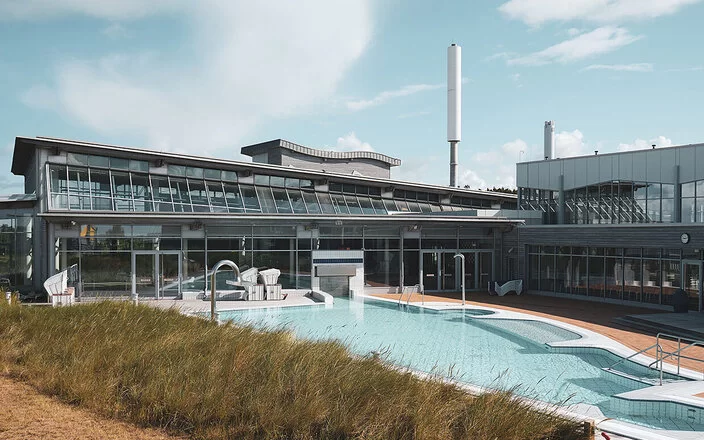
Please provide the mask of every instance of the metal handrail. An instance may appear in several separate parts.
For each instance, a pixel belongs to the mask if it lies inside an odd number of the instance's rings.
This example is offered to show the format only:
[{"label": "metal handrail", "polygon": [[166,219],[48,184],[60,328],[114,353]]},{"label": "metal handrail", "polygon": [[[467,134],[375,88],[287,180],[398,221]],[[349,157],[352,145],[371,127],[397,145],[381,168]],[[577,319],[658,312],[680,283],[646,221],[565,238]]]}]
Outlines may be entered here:
[{"label": "metal handrail", "polygon": [[235,263],[229,260],[221,260],[213,267],[211,277],[211,321],[217,321],[216,306],[216,275],[218,270],[223,266],[228,266],[232,269],[235,274],[236,278],[235,283],[240,283],[242,282],[239,268]]},{"label": "metal handrail", "polygon": [[[413,286],[413,287],[407,298],[406,306],[410,304],[410,300],[414,292],[413,291],[417,289],[422,296],[423,296],[423,294],[420,289],[420,286],[421,285],[417,284]],[[401,293],[398,301],[398,305],[401,305],[404,294],[404,290],[405,289],[401,288]],[[422,301],[423,303],[423,298]]]},{"label": "metal handrail", "polygon": [[[688,338],[681,337],[664,333],[658,333],[656,338],[657,352],[657,359],[649,365],[651,369],[653,364],[657,365],[659,362],[660,378],[660,385],[662,385],[663,375],[664,360],[676,356],[677,360],[677,371],[676,375],[680,377],[681,365],[681,359],[683,358],[690,360],[704,363],[704,359],[695,358],[687,356],[683,356],[681,353],[686,349],[697,346],[704,347],[704,341]],[[678,345],[677,350],[671,352],[665,351],[660,343],[660,337],[667,338],[673,341],[676,340]],[[684,341],[688,344],[682,348],[682,343]]]},{"label": "metal handrail", "polygon": [[[658,346],[658,344],[656,343],[629,356],[624,358],[622,358],[615,363],[608,367],[606,368],[609,369],[614,369],[612,368],[638,355],[646,352]],[[650,365],[649,368],[651,368]]]}]

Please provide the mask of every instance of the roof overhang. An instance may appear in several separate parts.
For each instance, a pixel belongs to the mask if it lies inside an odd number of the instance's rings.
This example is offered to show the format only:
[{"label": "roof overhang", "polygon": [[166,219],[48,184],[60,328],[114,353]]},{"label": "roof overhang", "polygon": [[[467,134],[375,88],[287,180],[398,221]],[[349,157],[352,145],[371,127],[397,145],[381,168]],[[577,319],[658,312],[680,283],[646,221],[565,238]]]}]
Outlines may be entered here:
[{"label": "roof overhang", "polygon": [[400,225],[429,223],[438,224],[461,224],[491,226],[512,225],[523,224],[524,220],[495,217],[441,216],[407,214],[401,215],[371,215],[361,216],[349,215],[345,216],[313,215],[306,214],[292,215],[241,214],[219,213],[183,213],[161,214],[129,212],[122,213],[108,212],[87,212],[53,211],[39,215],[49,221],[60,222],[75,220],[88,221],[116,221],[142,224],[158,222],[176,224],[187,224],[195,222],[211,224],[228,223],[243,221],[249,224],[260,222],[264,223],[285,221],[304,223],[309,222],[313,223],[328,222],[350,224],[395,223]]},{"label": "roof overhang", "polygon": [[352,160],[359,159],[366,159],[380,162],[392,167],[401,165],[401,160],[379,153],[371,151],[359,151],[343,152],[327,150],[321,150],[299,145],[289,141],[281,139],[279,139],[243,147],[241,149],[241,153],[248,156],[254,156],[271,151],[272,149],[281,148],[296,152],[308,156],[326,159]]},{"label": "roof overhang", "polygon": [[17,137],[15,141],[15,148],[13,157],[12,172],[17,175],[23,175],[36,148],[52,148],[85,154],[109,155],[140,160],[162,160],[168,163],[191,166],[221,168],[237,170],[261,171],[268,173],[275,171],[281,175],[301,178],[325,180],[332,179],[340,179],[349,182],[385,187],[391,189],[400,188],[425,191],[439,194],[486,198],[505,201],[517,201],[516,194],[501,193],[449,187],[445,186],[371,177],[358,176],[264,164],[181,154],[129,147],[45,137]]}]

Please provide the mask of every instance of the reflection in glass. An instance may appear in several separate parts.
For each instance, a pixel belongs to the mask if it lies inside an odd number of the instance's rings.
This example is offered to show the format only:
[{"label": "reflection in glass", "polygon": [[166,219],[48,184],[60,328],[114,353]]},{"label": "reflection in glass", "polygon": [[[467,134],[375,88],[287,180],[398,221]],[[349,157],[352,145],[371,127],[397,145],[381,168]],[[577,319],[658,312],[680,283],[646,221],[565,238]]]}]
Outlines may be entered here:
[{"label": "reflection in glass", "polygon": [[329,193],[318,193],[318,199],[320,203],[321,209],[323,214],[335,214],[336,210],[334,206]]},{"label": "reflection in glass", "polygon": [[288,189],[288,195],[291,202],[291,206],[294,213],[301,214],[306,214],[307,212],[305,203],[302,195],[300,190],[292,189]]},{"label": "reflection in glass", "polygon": [[278,213],[283,213],[285,214],[293,212],[285,189],[276,188],[272,188],[272,192],[274,197],[274,199]]},{"label": "reflection in glass", "polygon": [[256,192],[258,197],[261,204],[261,209],[263,213],[275,213],[277,212],[275,203],[271,192],[271,188],[267,187],[256,187]]},{"label": "reflection in glass", "polygon": [[322,212],[315,193],[311,192],[303,191],[302,193],[308,213],[313,214],[319,214]]},{"label": "reflection in glass", "polygon": [[223,186],[224,188],[226,201],[230,212],[239,213],[244,212],[244,202],[240,194],[239,190],[239,186],[236,184],[232,184],[224,183]]},{"label": "reflection in glass", "polygon": [[208,182],[207,185],[209,198],[210,202],[213,212],[228,212],[223,186],[221,182]]},{"label": "reflection in glass", "polygon": [[156,203],[156,211],[163,212],[173,212],[172,198],[171,191],[167,178],[165,177],[152,176],[151,180],[153,197]]},{"label": "reflection in glass", "polygon": [[254,212],[261,212],[260,204],[253,186],[247,185],[240,185],[240,189],[244,202],[244,206],[247,213]]}]

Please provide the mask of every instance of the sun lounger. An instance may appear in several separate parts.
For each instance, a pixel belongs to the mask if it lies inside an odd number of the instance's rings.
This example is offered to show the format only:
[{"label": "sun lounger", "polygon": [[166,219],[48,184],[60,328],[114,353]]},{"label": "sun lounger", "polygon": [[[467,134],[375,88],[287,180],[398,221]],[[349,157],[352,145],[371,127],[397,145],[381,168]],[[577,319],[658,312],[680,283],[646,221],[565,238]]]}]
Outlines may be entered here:
[{"label": "sun lounger", "polygon": [[517,296],[521,294],[523,289],[523,280],[511,280],[501,285],[497,282],[494,282],[494,287],[495,288],[491,289],[491,283],[489,286],[489,293],[493,295],[503,296],[507,293],[512,292],[516,292]]}]

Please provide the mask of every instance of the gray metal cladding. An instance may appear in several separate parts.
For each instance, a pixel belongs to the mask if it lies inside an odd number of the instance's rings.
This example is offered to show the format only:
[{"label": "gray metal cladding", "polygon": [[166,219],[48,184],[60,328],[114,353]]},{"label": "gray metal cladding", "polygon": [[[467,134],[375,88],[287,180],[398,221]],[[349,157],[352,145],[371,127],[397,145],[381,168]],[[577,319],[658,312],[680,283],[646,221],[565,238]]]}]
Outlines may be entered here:
[{"label": "gray metal cladding", "polygon": [[[526,188],[559,190],[559,176],[564,174],[564,189],[568,190],[611,181],[631,181],[673,184],[704,179],[704,144],[697,144],[675,147],[665,147],[635,151],[522,163],[517,166],[517,185]],[[676,166],[680,166],[680,177],[677,183]]]},{"label": "gray metal cladding", "polygon": [[[679,224],[667,225],[639,224],[635,225],[567,225],[543,226],[528,226],[520,227],[520,239],[521,245],[529,244],[542,245],[614,247],[641,247],[687,249],[704,249],[704,224]],[[683,233],[690,234],[690,242],[684,246],[679,239]]]}]

